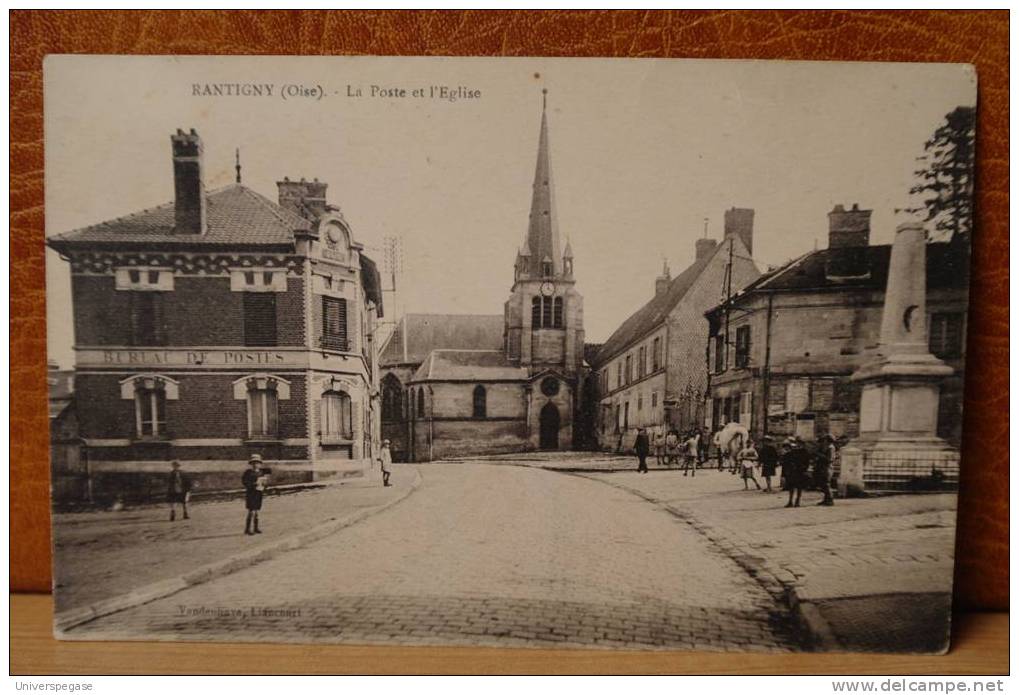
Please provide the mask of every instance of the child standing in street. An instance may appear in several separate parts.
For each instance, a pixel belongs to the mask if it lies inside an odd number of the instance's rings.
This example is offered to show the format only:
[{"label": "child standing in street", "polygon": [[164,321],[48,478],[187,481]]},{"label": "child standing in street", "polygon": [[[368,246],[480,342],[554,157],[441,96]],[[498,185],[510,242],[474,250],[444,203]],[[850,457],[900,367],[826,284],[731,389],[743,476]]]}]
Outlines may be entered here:
[{"label": "child standing in street", "polygon": [[749,438],[744,447],[740,450],[738,454],[741,470],[741,476],[743,480],[745,490],[749,490],[749,481],[753,481],[758,491],[762,489],[754,474],[754,469],[758,460],[758,454],[752,442]]}]

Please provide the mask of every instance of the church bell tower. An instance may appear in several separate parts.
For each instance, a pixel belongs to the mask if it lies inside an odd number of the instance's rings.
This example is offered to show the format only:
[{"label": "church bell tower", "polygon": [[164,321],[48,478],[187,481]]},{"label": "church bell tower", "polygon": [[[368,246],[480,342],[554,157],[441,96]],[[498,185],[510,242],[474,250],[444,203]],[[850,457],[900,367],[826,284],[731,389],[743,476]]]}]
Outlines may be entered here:
[{"label": "church bell tower", "polygon": [[550,152],[547,106],[547,90],[543,89],[541,121],[529,219],[526,236],[516,256],[511,294],[505,305],[505,331],[507,355],[511,361],[527,369],[532,376],[551,370],[560,374],[575,383],[583,364],[584,333],[583,328],[583,298],[575,289],[573,252],[569,240],[563,247],[557,220]]}]

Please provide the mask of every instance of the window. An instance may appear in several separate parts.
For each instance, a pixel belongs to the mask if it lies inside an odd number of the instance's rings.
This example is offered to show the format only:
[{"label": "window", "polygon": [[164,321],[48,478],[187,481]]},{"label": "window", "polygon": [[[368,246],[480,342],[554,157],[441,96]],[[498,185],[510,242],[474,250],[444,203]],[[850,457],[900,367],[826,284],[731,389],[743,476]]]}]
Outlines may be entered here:
[{"label": "window", "polygon": [[162,383],[157,380],[138,380],[135,392],[136,426],[137,435],[141,438],[155,438],[166,434],[165,419],[166,394]]},{"label": "window", "polygon": [[342,351],[349,350],[347,330],[347,299],[323,296],[323,325],[322,344],[325,348]]},{"label": "window", "polygon": [[637,406],[637,410],[640,411],[643,409],[643,394],[638,394]]},{"label": "window", "polygon": [[273,346],[277,345],[276,298],[275,294],[269,293],[243,293],[244,326],[244,337],[246,346]]},{"label": "window", "polygon": [[163,303],[163,295],[158,292],[132,292],[130,305],[131,341],[132,346],[157,346],[166,344],[162,315]]},{"label": "window", "polygon": [[621,361],[617,362],[616,377],[616,387],[618,388],[622,386],[623,382],[623,378],[622,373],[623,365]]},{"label": "window", "polygon": [[485,418],[487,411],[487,397],[486,390],[482,385],[477,385],[473,391],[473,417],[478,418]]},{"label": "window", "polygon": [[531,316],[532,328],[562,328],[564,320],[564,310],[563,299],[560,297],[552,297],[536,296],[532,298],[532,311]]},{"label": "window", "polygon": [[353,439],[352,424],[352,413],[350,396],[346,393],[341,391],[326,391],[322,397],[322,435],[328,437],[335,437],[345,439]]},{"label": "window", "polygon": [[647,361],[647,350],[646,346],[642,346],[639,348],[638,359],[638,378],[644,377],[646,373]]},{"label": "window", "polygon": [[417,418],[424,418],[425,408],[425,401],[424,388],[418,390],[417,397]]},{"label": "window", "polygon": [[661,337],[655,337],[652,346],[652,371],[658,371],[661,367]]},{"label": "window", "polygon": [[172,291],[174,287],[174,271],[164,269],[131,267],[133,268],[116,268],[114,272],[116,290],[152,292],[156,291]]},{"label": "window", "polygon": [[248,398],[249,436],[253,438],[275,438],[278,434],[278,397],[276,381],[269,379],[254,379],[249,383]]},{"label": "window", "polygon": [[929,331],[929,348],[932,354],[940,358],[953,358],[962,356],[963,342],[963,315],[959,313],[933,313],[930,318]]},{"label": "window", "polygon": [[738,368],[745,368],[749,366],[750,362],[750,325],[745,325],[737,328],[736,333],[735,366]]},{"label": "window", "polygon": [[628,401],[624,403],[623,418],[623,430],[628,429],[629,425],[629,403]]},{"label": "window", "polygon": [[402,388],[397,378],[390,373],[383,379],[382,404],[382,411],[381,416],[383,421],[391,422],[400,420],[402,416],[403,405]]},{"label": "window", "polygon": [[621,426],[621,410],[618,404],[615,407],[615,433],[619,433]]},{"label": "window", "polygon": [[625,384],[631,384],[633,377],[633,373],[632,354],[626,356],[625,361]]},{"label": "window", "polygon": [[725,348],[724,335],[720,334],[716,334],[714,337],[714,370],[717,374],[725,370]]},{"label": "window", "polygon": [[658,402],[658,392],[656,391],[651,393],[651,407],[653,410],[657,408]]},{"label": "window", "polygon": [[550,261],[542,261],[542,275],[547,278],[553,276],[553,263]]}]

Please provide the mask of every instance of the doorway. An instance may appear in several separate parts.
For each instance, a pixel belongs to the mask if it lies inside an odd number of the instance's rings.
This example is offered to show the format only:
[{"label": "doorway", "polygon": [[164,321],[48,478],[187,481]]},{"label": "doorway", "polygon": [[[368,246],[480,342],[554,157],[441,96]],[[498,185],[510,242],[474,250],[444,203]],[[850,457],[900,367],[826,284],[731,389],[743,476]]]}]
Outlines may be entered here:
[{"label": "doorway", "polygon": [[540,413],[540,448],[543,450],[557,450],[559,447],[559,439],[560,417],[559,410],[553,403],[549,402],[542,409]]}]

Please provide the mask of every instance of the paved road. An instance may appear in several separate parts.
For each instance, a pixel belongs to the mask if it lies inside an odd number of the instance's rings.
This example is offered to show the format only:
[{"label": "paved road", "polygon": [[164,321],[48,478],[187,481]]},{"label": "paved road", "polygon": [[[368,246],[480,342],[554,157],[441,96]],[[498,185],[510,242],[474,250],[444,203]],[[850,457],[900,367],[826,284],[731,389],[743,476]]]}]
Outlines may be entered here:
[{"label": "paved road", "polygon": [[424,644],[472,644],[506,646],[583,646],[755,650],[792,649],[785,613],[755,581],[683,521],[631,493],[584,478],[531,468],[493,464],[433,464],[419,467],[424,479],[419,491],[391,509],[307,547],[150,604],[102,618],[72,630],[67,637],[135,638],[156,632],[166,638]]}]

